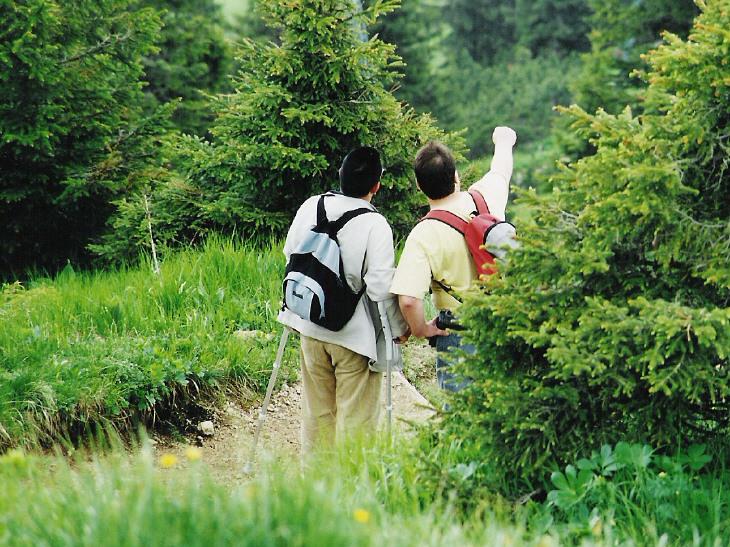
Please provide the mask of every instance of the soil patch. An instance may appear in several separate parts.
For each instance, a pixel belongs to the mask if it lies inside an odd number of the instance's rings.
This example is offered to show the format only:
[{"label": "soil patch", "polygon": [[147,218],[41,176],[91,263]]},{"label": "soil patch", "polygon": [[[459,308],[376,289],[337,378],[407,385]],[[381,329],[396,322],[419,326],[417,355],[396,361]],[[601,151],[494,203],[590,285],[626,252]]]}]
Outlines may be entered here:
[{"label": "soil patch", "polygon": [[[201,459],[213,477],[221,484],[236,484],[246,481],[250,476],[246,468],[250,458],[263,400],[245,401],[230,394],[221,397],[214,408],[210,408],[208,419],[195,424],[197,432],[182,439],[156,433],[152,438],[158,459],[164,458],[173,469],[188,467],[191,457]],[[424,424],[435,415],[434,405],[430,401],[437,392],[435,376],[435,351],[422,341],[412,340],[404,346],[405,371],[392,374],[391,387],[392,416],[390,422],[393,435],[406,434],[413,429],[413,424]],[[295,461],[299,458],[300,440],[301,385],[297,383],[292,385],[283,385],[273,394],[262,425],[257,447],[255,462],[273,459]],[[384,378],[380,427],[387,427],[387,382]]]}]

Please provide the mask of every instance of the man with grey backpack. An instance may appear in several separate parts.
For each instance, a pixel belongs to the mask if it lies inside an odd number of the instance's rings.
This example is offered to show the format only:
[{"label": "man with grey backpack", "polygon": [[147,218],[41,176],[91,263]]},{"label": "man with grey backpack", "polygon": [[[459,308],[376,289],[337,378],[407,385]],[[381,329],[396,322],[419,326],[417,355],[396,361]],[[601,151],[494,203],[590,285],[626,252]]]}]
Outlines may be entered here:
[{"label": "man with grey backpack", "polygon": [[407,339],[409,331],[395,298],[389,291],[395,269],[392,231],[387,221],[370,202],[378,191],[383,170],[379,153],[375,148],[363,146],[351,151],[344,160],[339,172],[341,190],[310,197],[301,205],[288,232],[284,248],[288,263],[284,283],[284,303],[277,320],[300,334],[302,390],[302,453],[307,456],[316,445],[331,446],[334,440],[352,434],[370,434],[375,431],[379,418],[383,375],[376,363],[383,358],[378,353],[378,335],[382,333],[378,308],[385,309],[392,336],[400,341]]}]

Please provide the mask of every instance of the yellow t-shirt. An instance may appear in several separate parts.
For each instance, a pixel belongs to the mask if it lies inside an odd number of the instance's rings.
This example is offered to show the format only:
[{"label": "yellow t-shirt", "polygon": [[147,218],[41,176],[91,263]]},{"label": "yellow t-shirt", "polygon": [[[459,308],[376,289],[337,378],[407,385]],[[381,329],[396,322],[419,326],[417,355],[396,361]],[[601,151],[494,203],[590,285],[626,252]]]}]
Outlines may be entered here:
[{"label": "yellow t-shirt", "polygon": [[[409,234],[397,267],[390,290],[393,294],[410,296],[422,300],[431,288],[434,306],[441,310],[457,308],[460,303],[433,280],[438,280],[458,294],[470,288],[478,278],[474,263],[464,236],[445,223],[435,220],[427,220],[418,223]],[[505,184],[504,177],[496,173],[489,173],[481,181],[471,186],[483,194],[491,212],[495,210],[502,218],[505,204],[494,198],[487,189],[489,183]],[[467,220],[475,210],[474,201],[467,192],[461,192],[459,197],[447,210]]]}]

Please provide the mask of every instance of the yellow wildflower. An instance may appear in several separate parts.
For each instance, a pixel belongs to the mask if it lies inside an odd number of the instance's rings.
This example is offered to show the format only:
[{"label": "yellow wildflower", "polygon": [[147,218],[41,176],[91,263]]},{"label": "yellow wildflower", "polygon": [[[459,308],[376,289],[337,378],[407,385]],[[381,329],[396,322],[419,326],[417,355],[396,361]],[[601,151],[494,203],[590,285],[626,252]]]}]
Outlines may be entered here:
[{"label": "yellow wildflower", "polygon": [[176,456],[172,454],[165,454],[160,457],[159,462],[161,466],[166,468],[170,468],[176,465],[178,460]]},{"label": "yellow wildflower", "polygon": [[359,508],[354,511],[354,518],[357,522],[365,524],[370,521],[371,515],[366,509]]},{"label": "yellow wildflower", "polygon": [[600,518],[597,518],[591,529],[591,534],[592,532],[593,536],[597,537],[601,536],[602,532],[602,522]]},{"label": "yellow wildflower", "polygon": [[200,460],[202,455],[200,449],[194,446],[190,446],[185,449],[185,455],[189,461],[195,461]]},{"label": "yellow wildflower", "polygon": [[14,449],[7,453],[5,457],[10,464],[17,465],[23,462],[25,458],[25,454],[22,450],[18,449]]}]

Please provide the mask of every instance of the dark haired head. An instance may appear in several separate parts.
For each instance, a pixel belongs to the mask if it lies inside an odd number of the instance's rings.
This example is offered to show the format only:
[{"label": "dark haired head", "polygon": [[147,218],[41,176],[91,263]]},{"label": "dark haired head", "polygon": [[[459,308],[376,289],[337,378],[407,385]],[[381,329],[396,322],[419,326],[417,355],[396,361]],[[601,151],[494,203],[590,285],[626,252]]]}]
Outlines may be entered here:
[{"label": "dark haired head", "polygon": [[382,173],[382,165],[379,152],[374,148],[367,146],[363,146],[355,149],[349,153],[343,162],[340,171],[340,184],[342,192],[347,196],[360,198],[366,196],[379,181]]},{"label": "dark haired head", "polygon": [[417,152],[414,163],[414,169],[418,185],[427,197],[436,200],[447,196],[455,191],[455,180],[456,166],[454,156],[448,147],[439,141],[430,141]]}]

